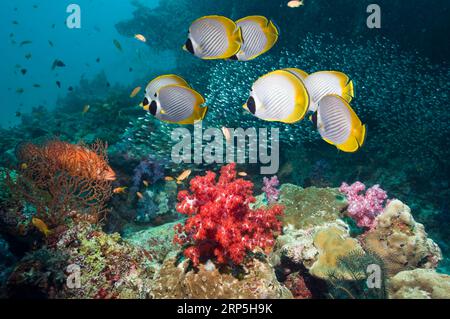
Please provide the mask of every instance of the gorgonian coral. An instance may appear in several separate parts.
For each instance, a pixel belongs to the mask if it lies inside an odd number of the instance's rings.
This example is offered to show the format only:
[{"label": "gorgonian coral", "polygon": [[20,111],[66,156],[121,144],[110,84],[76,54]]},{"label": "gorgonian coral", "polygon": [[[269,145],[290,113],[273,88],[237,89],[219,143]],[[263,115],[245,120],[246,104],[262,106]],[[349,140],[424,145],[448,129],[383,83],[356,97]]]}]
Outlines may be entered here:
[{"label": "gorgonian coral", "polygon": [[20,165],[17,176],[13,179],[9,173],[8,186],[17,197],[33,205],[36,210],[36,217],[40,218],[50,227],[55,227],[64,223],[66,217],[81,218],[97,223],[107,211],[106,204],[111,195],[111,184],[115,177],[114,172],[108,164],[105,145],[99,141],[91,146],[75,144],[55,140],[39,145],[29,143],[23,144],[18,148],[17,155]]},{"label": "gorgonian coral", "polygon": [[266,251],[270,250],[274,244],[275,233],[281,232],[281,222],[277,219],[283,212],[283,206],[275,205],[267,209],[251,209],[248,205],[255,202],[253,195],[253,183],[241,178],[236,178],[235,162],[221,168],[220,176],[216,182],[216,173],[208,171],[205,176],[197,176],[190,181],[190,191],[184,190],[178,193],[177,211],[188,216],[184,225],[178,224],[176,228],[175,242],[187,246],[183,254],[192,261],[195,266],[213,257],[218,264],[232,264],[237,265],[241,264],[248,253],[259,247]]},{"label": "gorgonian coral", "polygon": [[49,170],[47,174],[54,174],[58,171],[64,170],[72,176],[76,176],[88,179],[99,180],[115,180],[115,173],[108,164],[105,151],[107,146],[98,142],[89,147],[85,145],[72,144],[57,140],[52,140],[41,146],[35,145],[31,143],[27,143],[20,146],[17,153],[19,160],[26,165],[32,161],[34,165],[37,159],[41,164],[45,163]]},{"label": "gorgonian coral", "polygon": [[375,185],[370,188],[363,194],[361,193],[366,190],[366,186],[358,181],[350,185],[344,183],[340,186],[339,191],[345,194],[349,203],[347,210],[349,216],[356,222],[359,227],[363,227],[371,229],[375,226],[375,218],[383,211],[385,202],[387,199],[387,194],[379,185]]}]

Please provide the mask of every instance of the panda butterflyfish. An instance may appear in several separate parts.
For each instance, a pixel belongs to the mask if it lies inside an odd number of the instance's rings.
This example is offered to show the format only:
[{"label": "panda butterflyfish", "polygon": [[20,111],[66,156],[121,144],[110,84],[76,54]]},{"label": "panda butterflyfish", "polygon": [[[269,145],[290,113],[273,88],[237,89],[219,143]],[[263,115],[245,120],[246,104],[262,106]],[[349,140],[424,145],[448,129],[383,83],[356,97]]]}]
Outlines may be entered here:
[{"label": "panda butterflyfish", "polygon": [[293,74],[301,80],[303,81],[308,77],[308,73],[300,69],[296,68],[286,68],[282,70],[284,70],[289,72]]},{"label": "panda butterflyfish", "polygon": [[310,104],[310,111],[315,112],[317,109],[317,104],[324,96],[332,94],[340,96],[349,103],[354,96],[354,89],[352,80],[344,73],[336,71],[320,71],[311,74],[304,79],[304,83],[307,89],[311,99]]},{"label": "panda butterflyfish", "polygon": [[197,92],[191,88],[181,85],[173,84],[171,85],[166,85],[158,90],[157,95],[149,104],[143,105],[143,108],[159,119],[168,123],[185,124],[192,124],[204,118],[208,109],[206,106],[202,107],[201,106],[205,101],[203,97]]},{"label": "panda butterflyfish", "polygon": [[236,25],[242,30],[242,36],[243,42],[239,52],[234,56],[231,59],[242,61],[246,61],[251,60],[268,51],[274,46],[278,39],[279,34],[278,30],[272,21],[263,16],[249,16],[236,21]]},{"label": "panda butterflyfish", "polygon": [[327,95],[319,101],[317,110],[310,118],[311,120],[317,128],[322,138],[327,142],[335,146],[340,150],[347,152],[355,152],[364,145],[366,134],[366,126],[363,124],[349,104],[345,99],[337,95]]},{"label": "panda butterflyfish", "polygon": [[238,53],[241,47],[242,39],[241,29],[231,20],[222,16],[212,15],[202,17],[196,20],[191,24],[187,41],[183,48],[185,50],[202,59],[226,59],[231,57]]},{"label": "panda butterflyfish", "polygon": [[303,82],[295,75],[285,70],[278,70],[269,73],[261,77],[253,84],[250,96],[244,108],[257,117],[263,120],[270,121],[274,121],[286,123],[294,123],[303,119],[309,107],[309,97]]},{"label": "panda butterflyfish", "polygon": [[[173,85],[171,84],[179,85],[187,87],[190,87],[188,83],[182,78],[179,76],[173,74],[170,74],[166,75],[162,75],[157,77],[148,83],[148,84],[145,90],[145,95],[150,104],[151,100],[155,98],[159,89],[167,85]],[[143,104],[149,104],[144,102]]]}]

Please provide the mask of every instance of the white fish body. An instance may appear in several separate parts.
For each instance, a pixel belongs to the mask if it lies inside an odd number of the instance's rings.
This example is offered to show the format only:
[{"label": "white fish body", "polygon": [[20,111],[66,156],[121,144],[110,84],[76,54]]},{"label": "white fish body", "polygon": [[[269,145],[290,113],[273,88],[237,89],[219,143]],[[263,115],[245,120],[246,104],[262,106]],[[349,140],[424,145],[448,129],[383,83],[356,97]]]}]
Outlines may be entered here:
[{"label": "white fish body", "polygon": [[180,85],[168,85],[159,89],[158,94],[155,100],[153,100],[149,107],[150,113],[160,120],[171,123],[184,124],[193,124],[197,121],[203,119],[206,114],[208,107],[200,107],[205,101],[203,97],[198,92],[188,87]]},{"label": "white fish body", "polygon": [[262,16],[249,16],[236,21],[236,25],[242,30],[242,36],[243,42],[239,52],[236,54],[235,58],[240,61],[246,61],[251,60],[268,51],[274,46],[278,39],[279,33],[273,22]]},{"label": "white fish body", "polygon": [[343,97],[348,103],[352,100],[354,93],[353,82],[346,74],[336,71],[319,71],[309,75],[304,79],[304,83],[307,89],[311,99],[309,111],[316,112],[318,103],[325,95],[337,95]]},{"label": "white fish body", "polygon": [[240,49],[242,41],[241,29],[231,20],[222,16],[213,15],[200,18],[193,22],[190,26],[188,40],[183,48],[201,59],[224,59],[229,58],[236,54]]},{"label": "white fish body", "polygon": [[346,152],[355,152],[363,145],[366,133],[366,128],[345,99],[337,95],[328,95],[323,97],[318,104],[316,125],[321,137],[327,142],[335,146],[339,149]]},{"label": "white fish body", "polygon": [[159,76],[151,81],[149,83],[146,88],[145,93],[146,91],[146,96],[149,100],[154,99],[155,95],[158,91],[161,88],[165,86],[175,84],[190,87],[188,83],[182,78],[179,76],[173,74],[169,74],[167,75],[163,75]]},{"label": "white fish body", "polygon": [[259,118],[268,121],[275,121],[287,123],[294,123],[303,119],[308,109],[309,103],[309,97],[305,87],[301,81],[296,76],[289,72],[284,70],[278,70],[269,73],[258,79],[253,85],[250,97],[243,107]]}]

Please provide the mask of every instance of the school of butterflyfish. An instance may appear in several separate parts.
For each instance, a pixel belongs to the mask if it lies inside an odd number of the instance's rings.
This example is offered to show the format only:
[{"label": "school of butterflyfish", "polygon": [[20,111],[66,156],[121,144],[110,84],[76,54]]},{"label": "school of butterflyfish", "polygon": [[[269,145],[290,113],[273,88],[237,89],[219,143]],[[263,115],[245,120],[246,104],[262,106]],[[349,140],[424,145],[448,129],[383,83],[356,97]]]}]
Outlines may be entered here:
[{"label": "school of butterflyfish", "polygon": [[[362,147],[366,134],[366,128],[350,105],[354,92],[353,82],[348,75],[338,71],[320,71],[309,74],[299,68],[287,68],[270,72],[257,79],[252,85],[248,99],[243,108],[261,120],[293,124],[303,120],[309,112],[309,118],[317,129],[323,140],[345,152],[355,152]],[[203,60],[224,59],[240,61],[250,61],[270,50],[278,40],[279,30],[272,21],[262,16],[250,16],[234,21],[222,16],[212,15],[202,17],[194,21],[189,28],[188,37],[183,49]],[[206,100],[179,75],[170,74],[160,76],[150,81],[145,90],[145,97],[140,106],[161,121],[180,124],[193,124],[204,119],[207,113],[208,107],[203,105]]]}]

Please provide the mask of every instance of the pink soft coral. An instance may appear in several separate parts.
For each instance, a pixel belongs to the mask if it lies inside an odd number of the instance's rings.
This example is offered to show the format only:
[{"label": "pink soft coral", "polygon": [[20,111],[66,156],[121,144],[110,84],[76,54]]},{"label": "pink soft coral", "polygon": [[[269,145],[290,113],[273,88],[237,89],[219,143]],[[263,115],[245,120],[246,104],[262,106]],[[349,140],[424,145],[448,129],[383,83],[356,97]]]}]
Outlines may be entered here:
[{"label": "pink soft coral", "polygon": [[195,266],[208,259],[214,258],[218,264],[241,264],[247,253],[259,247],[267,251],[271,249],[274,244],[274,232],[281,232],[281,223],[277,217],[283,213],[283,206],[275,205],[268,209],[250,209],[249,204],[255,202],[253,195],[253,183],[241,178],[236,178],[235,163],[222,167],[220,177],[216,183],[216,173],[208,171],[205,176],[197,176],[190,181],[190,192],[184,190],[179,192],[177,210],[182,214],[189,215],[184,225],[180,224],[176,226],[177,233],[174,239],[177,243],[188,246],[184,251],[184,255],[192,261]]},{"label": "pink soft coral", "polygon": [[375,218],[383,211],[385,202],[387,199],[387,194],[379,185],[375,185],[368,189],[364,195],[360,193],[367,189],[364,184],[358,181],[349,186],[346,182],[341,184],[339,191],[345,194],[349,203],[347,210],[349,216],[354,219],[359,227],[363,227],[371,229],[377,224]]}]

